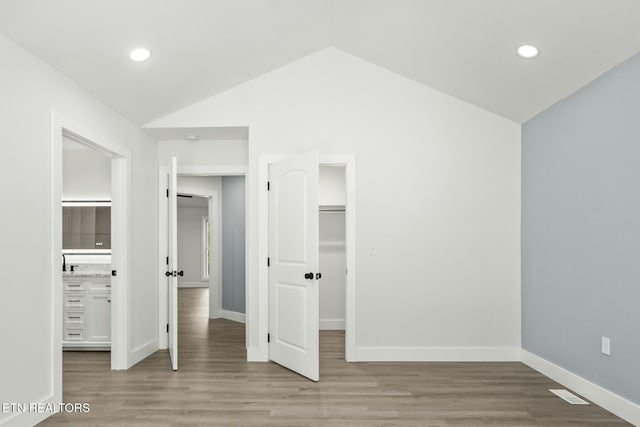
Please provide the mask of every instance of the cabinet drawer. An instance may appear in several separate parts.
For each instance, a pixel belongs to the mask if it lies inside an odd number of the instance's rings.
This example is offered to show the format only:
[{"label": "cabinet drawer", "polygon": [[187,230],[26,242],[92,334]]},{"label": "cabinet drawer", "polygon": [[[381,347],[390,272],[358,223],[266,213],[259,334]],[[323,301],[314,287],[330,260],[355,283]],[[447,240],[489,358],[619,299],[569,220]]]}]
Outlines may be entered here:
[{"label": "cabinet drawer", "polygon": [[86,287],[84,286],[86,286],[84,281],[64,281],[64,290],[66,291],[81,292],[85,291]]},{"label": "cabinet drawer", "polygon": [[64,308],[85,308],[85,294],[64,294]]},{"label": "cabinet drawer", "polygon": [[71,324],[80,324],[73,327],[83,326],[85,321],[85,311],[69,311],[65,310],[64,315],[64,323],[71,327]]},{"label": "cabinet drawer", "polygon": [[94,281],[88,282],[88,291],[99,292],[110,292],[111,290],[111,281],[109,280],[107,281]]},{"label": "cabinet drawer", "polygon": [[64,341],[85,341],[86,336],[84,328],[80,328],[66,327],[64,331]]}]

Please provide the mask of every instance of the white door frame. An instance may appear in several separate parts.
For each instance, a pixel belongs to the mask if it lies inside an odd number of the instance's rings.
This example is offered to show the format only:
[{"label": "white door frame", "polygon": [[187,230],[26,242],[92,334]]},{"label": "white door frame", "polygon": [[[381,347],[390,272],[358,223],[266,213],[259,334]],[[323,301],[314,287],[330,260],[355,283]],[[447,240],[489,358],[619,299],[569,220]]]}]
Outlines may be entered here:
[{"label": "white door frame", "polygon": [[[345,288],[345,361],[353,361],[355,356],[356,330],[356,254],[355,250],[356,238],[356,185],[355,156],[351,154],[320,154],[320,166],[343,166],[345,170],[345,184],[346,188],[345,209],[346,267],[347,271]],[[264,338],[250,356],[250,360],[269,360],[267,337],[269,321],[269,312],[268,283],[269,271],[266,263],[261,263],[258,280],[258,289],[247,286],[248,300],[257,298],[257,313],[250,313],[247,309],[247,325],[249,325],[249,319],[252,315],[259,319],[257,325],[251,325],[259,336]],[[268,256],[269,238],[268,214],[259,215],[258,260],[266,260]],[[289,157],[289,155],[262,155],[259,159],[258,182],[260,188],[267,188],[269,164]],[[268,196],[266,191],[260,191],[258,199],[258,212],[268,212]]]},{"label": "white door frame", "polygon": [[129,244],[129,182],[131,174],[131,155],[129,150],[118,144],[105,138],[82,124],[60,114],[52,110],[51,119],[51,150],[52,154],[51,175],[51,207],[52,211],[51,222],[52,233],[51,240],[51,273],[53,288],[52,315],[53,338],[52,347],[54,373],[53,384],[55,401],[62,401],[62,321],[63,317],[62,296],[63,291],[60,254],[62,253],[62,210],[63,168],[63,135],[67,135],[111,158],[112,235],[117,236],[114,240],[117,246],[112,247],[112,267],[117,270],[120,286],[113,286],[111,292],[111,331],[112,335],[111,354],[111,369],[128,369],[131,358],[131,350],[129,341],[130,295]]},{"label": "white door frame", "polygon": [[[166,265],[164,260],[167,255],[167,227],[166,178],[170,169],[166,166],[159,166],[158,243],[158,250],[159,268],[158,272],[159,294],[158,306],[159,320],[158,326],[159,348],[164,349],[168,348],[168,339],[166,331],[168,303],[166,296],[167,294]],[[217,244],[212,244],[212,256],[217,260],[214,279],[210,284],[209,290],[213,288],[215,292],[210,292],[209,305],[209,318],[216,318],[221,317],[222,305],[221,260],[221,209],[220,196],[217,191],[213,190],[207,192],[184,185],[178,184],[179,193],[209,198],[209,218],[216,233]],[[178,157],[178,177],[183,176],[247,176],[247,165],[181,166]],[[248,278],[248,263],[245,263],[245,274]],[[247,225],[246,214],[245,216],[245,228]],[[247,192],[245,192],[245,202],[247,197]]]}]

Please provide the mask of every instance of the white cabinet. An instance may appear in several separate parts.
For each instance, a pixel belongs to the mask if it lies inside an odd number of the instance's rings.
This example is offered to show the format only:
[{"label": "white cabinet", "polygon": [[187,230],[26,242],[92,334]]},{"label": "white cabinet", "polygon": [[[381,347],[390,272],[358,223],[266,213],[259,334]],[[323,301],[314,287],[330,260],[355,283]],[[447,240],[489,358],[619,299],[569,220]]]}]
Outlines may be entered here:
[{"label": "white cabinet", "polygon": [[110,293],[94,293],[88,292],[87,297],[86,319],[87,333],[87,340],[94,342],[110,342],[111,318],[111,301]]},{"label": "white cabinet", "polygon": [[63,306],[63,348],[68,349],[109,349],[111,342],[111,285],[110,278],[86,278],[78,277],[68,278],[64,277],[63,281],[64,285]]}]

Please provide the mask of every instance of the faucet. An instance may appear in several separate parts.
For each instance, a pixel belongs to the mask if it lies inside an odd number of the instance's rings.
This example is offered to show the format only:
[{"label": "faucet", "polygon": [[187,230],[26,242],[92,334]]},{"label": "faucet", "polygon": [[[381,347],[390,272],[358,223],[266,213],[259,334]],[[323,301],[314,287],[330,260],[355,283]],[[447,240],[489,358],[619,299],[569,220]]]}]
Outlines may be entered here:
[{"label": "faucet", "polygon": [[63,262],[62,267],[62,271],[65,272],[66,272],[66,258],[65,254],[62,254]]}]

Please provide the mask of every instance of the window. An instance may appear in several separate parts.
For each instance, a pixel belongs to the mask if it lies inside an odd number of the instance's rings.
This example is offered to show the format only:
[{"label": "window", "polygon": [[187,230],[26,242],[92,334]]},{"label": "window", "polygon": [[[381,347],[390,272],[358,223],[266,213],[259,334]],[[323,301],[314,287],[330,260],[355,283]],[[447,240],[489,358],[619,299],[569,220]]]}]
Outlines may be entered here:
[{"label": "window", "polygon": [[201,219],[202,252],[201,263],[201,278],[203,281],[207,281],[210,279],[211,269],[211,224],[209,218],[202,216]]}]

